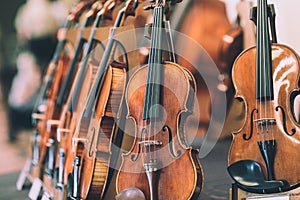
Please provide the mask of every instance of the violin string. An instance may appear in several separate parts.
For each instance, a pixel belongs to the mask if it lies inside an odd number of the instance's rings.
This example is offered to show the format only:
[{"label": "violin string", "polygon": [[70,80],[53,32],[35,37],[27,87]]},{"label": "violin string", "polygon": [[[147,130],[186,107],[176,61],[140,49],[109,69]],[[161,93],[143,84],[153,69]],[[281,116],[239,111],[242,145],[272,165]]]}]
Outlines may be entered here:
[{"label": "violin string", "polygon": [[[264,33],[265,37],[265,44],[266,48],[263,49],[267,52],[264,55],[266,56],[265,60],[267,65],[265,66],[267,67],[266,80],[269,81],[268,88],[267,87],[268,93],[268,99],[266,107],[268,116],[268,117],[271,121],[273,117],[274,116],[272,103],[273,99],[272,90],[273,90],[272,85],[273,80],[272,77],[272,65],[271,52],[269,26],[268,22],[267,5],[268,5],[266,1],[264,3],[265,28]],[[274,140],[274,126],[271,124],[274,122],[267,120],[266,122],[266,126],[268,138],[268,141],[273,140]]]},{"label": "violin string", "polygon": [[[155,67],[156,67],[156,71],[160,70],[161,65],[159,64],[161,63],[160,56],[161,40],[161,8],[159,7],[157,8],[158,12],[158,24],[156,28],[158,29],[157,32],[157,47],[156,51],[155,51],[157,55],[156,58],[158,58],[156,63],[157,63]],[[156,141],[156,135],[159,130],[157,124],[156,124],[158,119],[155,119],[155,125],[156,129],[154,135],[154,141]],[[156,145],[154,145],[154,156],[153,158],[155,163],[156,157]],[[156,83],[154,84],[160,84],[160,82],[158,81],[160,77],[156,77]],[[161,117],[157,115],[158,114],[156,113],[155,114],[156,117]],[[156,108],[155,111],[155,112],[159,112],[158,111]],[[158,75],[159,75],[159,72],[155,74]],[[162,95],[160,94],[155,94],[158,95]],[[160,86],[161,85],[157,86],[160,87]],[[158,106],[160,105],[155,105]]]},{"label": "violin string", "polygon": [[[261,30],[261,23],[257,23],[257,54],[256,58],[258,59],[256,63],[257,63],[256,70],[258,71],[255,73],[259,75],[259,83],[256,84],[260,84],[259,85],[257,89],[259,89],[259,96],[257,101],[259,101],[259,108],[257,105],[258,113],[259,111],[259,115],[258,119],[260,119],[262,118],[261,109],[261,98],[262,94],[261,75],[261,59],[258,58],[260,58],[261,50]],[[258,120],[257,122],[258,138],[259,139],[260,139],[261,129],[261,124]],[[261,11],[260,7],[261,1],[259,0],[258,5],[258,15],[257,17],[260,21]]]},{"label": "violin string", "polygon": [[[268,40],[269,40],[268,34],[267,13],[267,8],[266,1],[265,1],[263,6],[264,18],[264,31],[263,29],[264,37],[264,44],[265,48],[263,48],[264,50],[264,56],[265,64],[264,71],[265,81],[269,82],[270,81],[269,76],[269,57],[268,44],[269,44]],[[266,95],[265,96],[265,109],[266,127],[266,135],[268,138],[269,134],[269,124],[268,126],[269,120],[268,120],[270,112],[269,111],[269,100],[271,94],[269,88],[270,88],[270,84],[267,84],[267,87],[265,91]]]},{"label": "violin string", "polygon": [[260,92],[261,90],[260,101],[260,106],[261,114],[260,119],[262,120],[261,123],[261,132],[264,142],[266,136],[264,126],[265,121],[264,120],[266,116],[266,112],[264,104],[266,101],[266,91],[264,83],[265,81],[265,50],[264,46],[265,42],[265,37],[264,33],[265,29],[264,22],[264,18],[263,1],[261,1],[260,6],[260,29],[260,37],[261,35],[260,42],[260,61],[259,59],[260,65],[260,81],[261,87]]},{"label": "violin string", "polygon": [[[152,83],[152,92],[151,98],[152,96],[152,101],[150,102],[154,102],[154,96],[158,94],[153,93],[156,91],[154,89],[156,85],[155,86],[156,82],[155,80],[157,73],[156,74],[157,68],[157,45],[158,41],[157,41],[154,39],[153,38],[154,44],[154,50],[153,63],[152,68],[153,66],[153,71],[154,73],[152,74],[153,79],[151,83]],[[153,134],[153,138],[154,137],[156,133],[155,134],[156,129],[155,131],[156,123],[155,125],[156,119],[155,120],[156,115],[155,110],[156,112],[155,106],[157,106],[152,104],[150,105],[154,106],[151,111],[152,112],[151,117],[151,123],[153,119],[154,121],[154,122],[151,126],[152,131],[150,132]],[[159,37],[158,32],[158,8],[155,8],[154,21],[155,19],[154,31],[155,29],[154,34],[155,32],[154,38],[158,38]],[[151,153],[150,161],[152,161],[152,160],[154,156],[152,156],[154,149]],[[153,139],[154,141],[154,138]],[[155,145],[154,146],[155,148]],[[151,149],[150,150],[151,152]]]},{"label": "violin string", "polygon": [[[160,66],[160,62],[159,58],[160,58],[159,54],[160,46],[160,37],[161,39],[160,30],[161,26],[160,21],[161,23],[160,14],[160,9],[161,8],[157,7],[157,13],[156,13],[158,17],[156,22],[157,24],[155,28],[157,29],[156,33],[157,33],[156,37],[157,39],[155,51],[155,55],[156,61],[154,67],[155,65],[155,71],[158,73],[155,73],[155,76],[157,76],[159,74],[158,71]],[[155,107],[154,114],[155,118],[154,123],[154,131],[153,140],[156,141],[156,135],[158,130],[157,127],[157,120],[159,120],[155,117],[159,117],[158,116],[156,112],[157,112],[157,106],[159,105],[154,105]],[[154,143],[153,150],[153,161],[155,161],[156,157],[156,146]],[[156,77],[155,82],[156,88],[158,83],[158,77]],[[161,95],[159,94],[155,94],[152,96]]]},{"label": "violin string", "polygon": [[[160,65],[160,52],[161,36],[161,32],[160,34],[161,28],[161,9],[159,6],[157,9],[157,16],[158,14],[156,25],[157,30],[156,33],[157,31],[156,39],[157,37],[155,56],[156,60],[155,69],[156,73],[155,74],[156,77],[155,82],[156,87],[161,87],[157,84],[161,83],[159,81],[159,71],[161,66]],[[157,122],[158,122],[158,118],[156,117],[160,117],[157,113],[158,111],[157,106],[159,106],[160,105],[155,105],[155,110],[154,117],[155,115],[154,127],[154,131],[153,140],[156,141],[156,137],[158,129]],[[156,158],[156,146],[154,143],[153,154],[153,158],[152,158],[155,162]],[[156,94],[152,96],[160,95],[159,96],[162,94]]]},{"label": "violin string", "polygon": [[[269,83],[269,65],[270,67],[269,63],[268,58],[269,60],[268,51],[268,43],[269,37],[268,37],[267,10],[267,3],[268,2],[264,1],[262,7],[263,14],[264,18],[263,25],[263,50],[264,72],[263,71],[264,79],[264,83]],[[265,87],[266,87],[264,91],[265,92],[264,97],[264,106],[265,112],[264,110],[265,128],[265,138],[269,141],[269,116],[270,112],[269,111],[269,102],[270,94],[269,85],[271,84],[266,84]]]},{"label": "violin string", "polygon": [[[265,16],[264,3],[262,0],[261,7],[261,13],[262,13],[261,17],[263,17],[262,20],[262,31],[261,29],[262,37],[262,43],[261,47],[262,52],[261,52],[262,70],[262,83],[266,84],[267,79],[266,74],[267,73],[266,68],[267,67],[266,62],[266,45],[266,31]],[[266,104],[267,100],[267,92],[266,85],[261,86],[264,87],[263,92],[263,119],[262,117],[264,123],[262,123],[263,128],[263,130],[264,142],[267,135],[267,119],[266,121],[267,115],[267,108]],[[264,125],[265,123],[265,126],[263,126]]]},{"label": "violin string", "polygon": [[[267,2],[265,2],[265,6],[266,18],[267,19],[266,23],[267,27],[266,34],[267,32],[267,40],[268,44],[267,48],[268,52],[268,57],[267,61],[268,61],[269,72],[267,75],[267,80],[271,80],[271,84],[267,85],[269,86],[269,93],[271,98],[269,100],[268,107],[270,114],[271,121],[274,117],[275,120],[275,114],[273,109],[274,105],[274,96],[273,91],[274,93],[273,84],[273,76],[272,57],[272,48],[270,38],[269,26],[268,19]],[[275,139],[274,135],[276,130],[275,125],[276,127],[276,123],[270,121],[269,128],[268,126],[270,133],[271,137],[269,138],[273,141],[275,141]]]},{"label": "violin string", "polygon": [[[150,69],[149,73],[150,79],[149,77],[150,83],[150,97],[149,101],[152,102],[153,102],[154,90],[155,72],[155,68],[156,48],[156,42],[154,38],[157,38],[157,28],[156,30],[157,22],[157,17],[154,17],[154,21],[152,25],[152,29],[151,46],[152,50],[151,48],[152,53],[149,64],[149,69]],[[148,123],[149,129],[149,133],[147,137],[148,142],[147,151],[148,151],[147,154],[149,154],[150,158],[149,158],[151,161],[152,157],[150,141],[150,138],[153,132],[153,127],[152,129],[153,124],[152,123],[153,117],[153,113],[152,113],[154,108],[152,107],[153,105],[154,104],[150,103],[151,109],[150,107],[150,112],[149,125]],[[154,12],[154,14],[152,15],[156,16],[157,14],[157,10],[155,7]]]},{"label": "violin string", "polygon": [[[159,48],[160,56],[159,66],[160,74],[159,84],[162,89],[160,90],[164,90],[164,81],[163,76],[164,78],[164,71],[165,73],[162,57],[162,40],[165,26],[164,25],[164,8],[162,3],[161,2],[160,9],[160,35],[159,40],[160,38],[160,44]],[[158,111],[159,111],[161,116],[160,115],[161,122],[165,123],[166,122],[162,121],[166,119],[162,116],[164,116],[162,111],[160,111],[161,107]],[[160,103],[163,105],[164,105],[162,100]],[[162,128],[165,126],[163,124]],[[158,153],[155,150],[156,154]],[[163,129],[158,130],[160,131]]]},{"label": "violin string", "polygon": [[[266,108],[267,109],[268,119],[272,116],[270,111],[273,110],[269,107],[271,106],[270,102],[272,97],[271,92],[271,88],[272,75],[270,78],[270,70],[273,70],[269,67],[271,67],[270,62],[270,49],[269,51],[270,45],[270,41],[269,32],[268,21],[267,6],[267,2],[265,2],[264,8],[266,20],[265,29],[265,36],[266,36],[265,40],[266,40],[265,44],[267,44],[265,50],[266,51],[267,51],[266,55],[267,57],[266,59],[268,70],[266,71],[267,75],[267,80],[269,84],[268,83],[268,88],[267,88],[269,93],[268,96]],[[272,131],[270,131],[271,125],[269,120],[267,120],[266,122],[266,126],[268,137]],[[271,139],[267,140],[270,141],[270,140]]]},{"label": "violin string", "polygon": [[[159,76],[157,77],[156,78],[156,83],[154,84],[158,84],[158,87],[161,87],[160,83],[161,84],[162,84],[160,79],[161,79],[162,62],[161,57],[162,59],[161,52],[162,36],[162,32],[163,14],[163,10],[161,4],[157,9],[158,19],[158,23],[156,28],[158,29],[157,32],[157,42],[156,56],[154,57],[159,58],[155,61],[157,61],[156,70],[158,73],[155,74]],[[159,118],[155,120],[155,125],[156,129],[154,135],[154,141],[156,141],[156,135],[160,130],[156,123],[157,123],[157,121],[161,119],[159,114],[162,114],[160,113],[155,113],[155,116]],[[154,145],[154,146],[154,155],[153,157],[155,163],[157,158],[156,145]],[[159,112],[160,111],[160,105],[156,105],[159,109],[155,109],[155,112]],[[160,96],[162,94],[155,94]]]}]

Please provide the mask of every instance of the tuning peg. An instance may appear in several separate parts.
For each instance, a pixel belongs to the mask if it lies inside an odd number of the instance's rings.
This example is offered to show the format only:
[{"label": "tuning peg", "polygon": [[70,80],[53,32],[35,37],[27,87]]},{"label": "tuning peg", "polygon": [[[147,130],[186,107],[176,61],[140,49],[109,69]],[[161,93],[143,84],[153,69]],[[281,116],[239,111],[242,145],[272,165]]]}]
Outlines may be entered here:
[{"label": "tuning peg", "polygon": [[139,3],[139,1],[137,0],[135,0],[133,4],[133,8],[136,9]]},{"label": "tuning peg", "polygon": [[182,0],[172,0],[171,2],[172,4],[176,4],[182,2]]},{"label": "tuning peg", "polygon": [[150,10],[155,8],[155,5],[151,4],[151,5],[146,6],[145,5],[144,10]]}]

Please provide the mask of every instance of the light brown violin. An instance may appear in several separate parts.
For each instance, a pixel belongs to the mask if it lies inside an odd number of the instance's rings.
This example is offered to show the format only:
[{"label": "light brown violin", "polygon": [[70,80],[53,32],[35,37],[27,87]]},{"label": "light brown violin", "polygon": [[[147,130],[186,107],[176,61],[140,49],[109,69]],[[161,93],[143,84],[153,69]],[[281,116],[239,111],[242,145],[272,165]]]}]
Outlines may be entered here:
[{"label": "light brown violin", "polygon": [[[185,140],[184,126],[185,120],[192,111],[195,95],[196,86],[195,81],[191,73],[187,70],[175,63],[162,60],[162,45],[164,8],[166,4],[166,1],[157,0],[154,8],[151,43],[148,64],[137,70],[131,77],[128,83],[125,97],[128,109],[128,116],[135,122],[135,136],[133,145],[130,151],[123,155],[122,163],[117,176],[117,193],[130,190],[135,191],[139,190],[145,195],[146,199],[156,200],[157,199],[194,199],[198,198],[202,189],[203,179],[202,171],[198,155],[198,151],[192,149]],[[132,192],[138,194],[140,192]]]},{"label": "light brown violin", "polygon": [[[261,185],[261,188],[256,188],[258,193],[277,192],[291,189],[300,185],[300,170],[298,161],[300,158],[300,133],[299,124],[296,123],[293,105],[295,97],[299,92],[299,57],[292,48],[281,44],[271,43],[270,37],[267,0],[258,0],[257,13],[257,40],[256,47],[252,47],[243,52],[236,60],[233,67],[233,81],[236,91],[235,97],[245,104],[245,120],[242,128],[233,134],[233,140],[229,152],[228,158],[229,168],[240,163],[240,168],[243,167],[242,162],[247,163],[262,169],[264,181],[265,180],[264,184],[282,183],[282,185],[269,191]],[[250,178],[255,174],[247,174],[250,176],[240,178]],[[232,171],[232,175],[238,171]],[[252,188],[244,184],[243,184],[247,188]]]}]

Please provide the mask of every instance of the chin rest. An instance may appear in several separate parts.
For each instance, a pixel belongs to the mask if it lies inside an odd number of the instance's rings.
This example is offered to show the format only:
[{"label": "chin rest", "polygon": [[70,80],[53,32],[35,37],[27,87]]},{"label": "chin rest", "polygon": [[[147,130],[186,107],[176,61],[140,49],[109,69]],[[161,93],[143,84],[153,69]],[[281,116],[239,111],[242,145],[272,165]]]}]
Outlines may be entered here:
[{"label": "chin rest", "polygon": [[116,200],[144,200],[146,199],[143,192],[140,189],[136,188],[130,188],[126,189],[117,194],[115,197]]},{"label": "chin rest", "polygon": [[242,189],[243,190],[254,193],[261,193],[259,194],[272,193],[281,192],[289,188],[289,183],[285,180],[276,180],[266,181],[260,165],[256,161],[250,160],[240,160],[230,165],[227,169],[229,173],[229,174],[236,183],[238,187]]}]

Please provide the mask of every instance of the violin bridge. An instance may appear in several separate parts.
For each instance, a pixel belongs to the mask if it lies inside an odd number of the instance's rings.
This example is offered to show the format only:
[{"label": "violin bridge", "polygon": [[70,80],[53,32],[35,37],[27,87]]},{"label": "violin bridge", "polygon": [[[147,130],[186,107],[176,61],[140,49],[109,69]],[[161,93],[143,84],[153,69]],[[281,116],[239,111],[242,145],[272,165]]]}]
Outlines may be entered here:
[{"label": "violin bridge", "polygon": [[255,122],[259,125],[275,125],[276,123],[276,119],[272,118],[261,118],[263,119],[258,119],[253,121]]},{"label": "violin bridge", "polygon": [[31,117],[36,120],[45,120],[46,118],[45,114],[32,113]]},{"label": "violin bridge", "polygon": [[67,134],[68,137],[71,131],[69,130],[71,129],[57,128],[57,138],[58,142],[62,142],[61,141],[64,136],[65,138]]},{"label": "violin bridge", "polygon": [[54,127],[58,127],[60,122],[59,120],[47,120],[47,130],[50,131],[51,131],[51,128]]},{"label": "violin bridge", "polygon": [[140,141],[139,143],[140,145],[151,146],[161,146],[162,144],[162,142],[153,140],[149,140],[147,141]]},{"label": "violin bridge", "polygon": [[77,146],[79,142],[85,143],[89,141],[88,140],[87,138],[72,138],[72,153],[74,154],[76,151]]}]

